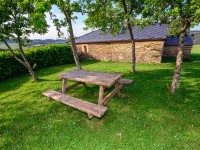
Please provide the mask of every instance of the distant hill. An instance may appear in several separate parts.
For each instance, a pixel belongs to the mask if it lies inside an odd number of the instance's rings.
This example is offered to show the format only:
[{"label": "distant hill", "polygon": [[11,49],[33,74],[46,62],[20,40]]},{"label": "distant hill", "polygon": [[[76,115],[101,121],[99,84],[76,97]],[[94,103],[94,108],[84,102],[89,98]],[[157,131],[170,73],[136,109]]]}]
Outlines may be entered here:
[{"label": "distant hill", "polygon": [[32,40],[32,41],[29,45],[29,46],[40,45],[52,44],[65,43],[68,41],[64,39],[55,39],[57,40],[51,39],[47,39],[43,40],[39,39],[34,39],[36,40]]},{"label": "distant hill", "polygon": [[200,30],[193,30],[195,31],[190,31],[191,34],[194,34],[194,39],[195,45],[200,45]]},{"label": "distant hill", "polygon": [[[44,39],[46,40],[39,39],[35,39],[30,41],[32,42],[28,44],[28,47],[37,46],[42,46],[48,44],[54,44],[65,43],[68,41],[64,39],[59,39],[53,40],[55,39]],[[8,41],[7,41],[12,48],[14,49],[18,48],[18,46],[14,41],[10,40]],[[0,43],[0,49],[7,49],[6,45],[4,43]]]}]

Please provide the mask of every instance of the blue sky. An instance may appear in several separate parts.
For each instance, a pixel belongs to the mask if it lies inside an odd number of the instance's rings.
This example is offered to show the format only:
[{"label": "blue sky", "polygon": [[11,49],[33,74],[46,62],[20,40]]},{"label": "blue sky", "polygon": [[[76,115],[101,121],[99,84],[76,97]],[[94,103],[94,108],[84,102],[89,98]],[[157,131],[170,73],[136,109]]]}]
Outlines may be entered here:
[{"label": "blue sky", "polygon": [[190,30],[200,30],[200,24],[197,26],[196,26]]},{"label": "blue sky", "polygon": [[[73,26],[74,34],[77,38],[78,37],[87,33],[91,32],[91,30],[86,30],[88,31],[83,30],[83,27],[85,27],[84,20],[86,19],[86,15],[82,15],[81,13],[76,13],[75,15],[79,18],[73,22]],[[57,33],[57,31],[52,22],[48,14],[47,13],[47,17],[46,18],[49,25],[50,25],[48,33],[47,33],[43,35],[35,34],[30,36],[30,39],[56,39],[58,38]],[[63,16],[62,14],[56,6],[53,6],[52,12],[60,19],[63,19],[64,18],[64,14]],[[67,32],[67,28],[62,28],[61,30],[63,31],[64,35],[64,37],[68,38]],[[200,30],[200,24],[197,26],[196,26],[190,30]]]}]

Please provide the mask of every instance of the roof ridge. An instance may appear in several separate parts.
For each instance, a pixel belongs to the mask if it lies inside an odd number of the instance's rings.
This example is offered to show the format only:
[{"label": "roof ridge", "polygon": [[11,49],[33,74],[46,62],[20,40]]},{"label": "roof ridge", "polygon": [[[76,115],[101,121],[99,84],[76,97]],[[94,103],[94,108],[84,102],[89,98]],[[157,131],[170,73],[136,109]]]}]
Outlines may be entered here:
[{"label": "roof ridge", "polygon": [[[163,40],[167,38],[167,25],[165,24],[156,24],[154,25],[150,25],[146,27],[141,29],[140,31],[138,28],[138,26],[132,26],[133,31],[134,29],[135,39],[138,40],[146,40],[153,39],[151,40],[158,39],[163,39]],[[121,41],[128,40],[130,39],[130,35],[127,34],[129,33],[117,33],[114,37],[110,37],[112,36],[110,32],[108,31],[107,31],[105,36],[102,35],[102,30],[97,28],[97,29],[81,36],[77,38],[76,39],[76,43],[99,42],[117,41]],[[127,29],[126,31],[128,32]]]},{"label": "roof ridge", "polygon": [[78,39],[82,37],[92,33],[101,29],[97,29],[95,30],[90,32],[76,38],[77,39]]}]

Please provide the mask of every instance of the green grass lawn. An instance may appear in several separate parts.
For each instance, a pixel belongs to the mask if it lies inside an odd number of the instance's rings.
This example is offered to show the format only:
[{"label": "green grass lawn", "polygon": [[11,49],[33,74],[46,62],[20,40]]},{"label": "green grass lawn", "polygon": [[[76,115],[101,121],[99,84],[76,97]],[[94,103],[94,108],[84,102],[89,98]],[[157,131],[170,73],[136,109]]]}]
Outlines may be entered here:
[{"label": "green grass lawn", "polygon": [[192,51],[195,52],[200,52],[200,45],[194,45]]},{"label": "green grass lawn", "polygon": [[[32,80],[28,74],[0,82],[0,149],[61,149],[140,149],[179,149],[199,149],[200,145],[200,46],[195,46],[191,59],[191,61],[184,62],[181,76],[180,85],[176,94],[172,95],[168,92],[170,88],[175,62],[170,62],[159,64],[137,64],[137,72],[133,75],[129,72],[130,68],[130,63],[123,63],[88,61],[82,61],[83,68],[89,70],[113,72],[123,72],[125,78],[134,79],[134,84],[125,86],[121,91],[124,95],[123,97],[114,96],[107,105],[108,111],[102,119],[95,118],[88,120],[86,114],[55,101],[49,101],[41,93],[49,89],[59,90],[61,87],[61,82],[57,76],[61,73],[74,69],[75,65],[67,65],[57,66],[37,71],[37,74],[42,81],[33,83]],[[80,85],[67,94],[92,102],[97,102],[98,94],[98,86],[89,85],[87,88]]]}]

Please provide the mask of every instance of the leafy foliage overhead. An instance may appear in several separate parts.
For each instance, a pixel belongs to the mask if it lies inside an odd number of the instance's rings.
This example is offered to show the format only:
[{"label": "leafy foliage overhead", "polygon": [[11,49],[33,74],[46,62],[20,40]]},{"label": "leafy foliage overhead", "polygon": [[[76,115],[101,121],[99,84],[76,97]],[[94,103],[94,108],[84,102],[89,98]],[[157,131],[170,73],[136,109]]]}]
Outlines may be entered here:
[{"label": "leafy foliage overhead", "polygon": [[[124,5],[122,0],[103,0],[105,1],[97,0],[82,0],[83,13],[88,11],[88,17],[85,22],[87,26],[87,28],[91,28],[96,29],[94,28],[99,28],[103,31],[107,33],[108,29],[113,36],[119,32],[123,32],[127,30],[127,25],[128,23],[132,26],[138,23],[138,16],[143,8],[143,1],[133,0],[128,0],[124,1]],[[123,5],[127,6],[125,10]]]},{"label": "leafy foliage overhead", "polygon": [[[18,43],[17,36],[18,36],[22,38],[23,39],[22,41],[24,45],[28,42],[28,38],[31,33],[37,33],[42,34],[46,32],[47,30],[47,24],[43,22],[42,25],[46,28],[36,28],[34,27],[38,25],[36,24],[41,24],[42,19],[39,19],[41,15],[42,14],[35,14],[35,8],[33,4],[31,1],[23,0],[25,1],[19,0],[0,0],[0,41],[9,40],[14,40]],[[38,19],[37,20],[37,21],[34,20]]]},{"label": "leafy foliage overhead", "polygon": [[[199,23],[200,21],[200,0],[167,0],[163,1],[159,0],[145,0],[145,7],[142,12],[142,24],[148,25],[149,24],[153,24],[154,22],[165,23],[169,25],[169,34],[174,35],[178,35],[182,32],[184,32],[188,29],[193,27]],[[188,25],[187,29],[186,30],[183,24]]]}]

